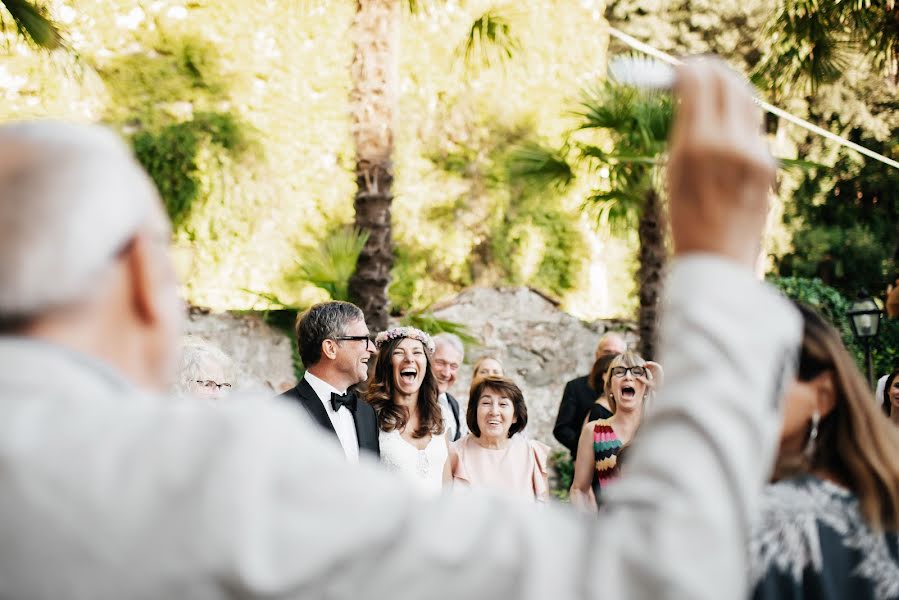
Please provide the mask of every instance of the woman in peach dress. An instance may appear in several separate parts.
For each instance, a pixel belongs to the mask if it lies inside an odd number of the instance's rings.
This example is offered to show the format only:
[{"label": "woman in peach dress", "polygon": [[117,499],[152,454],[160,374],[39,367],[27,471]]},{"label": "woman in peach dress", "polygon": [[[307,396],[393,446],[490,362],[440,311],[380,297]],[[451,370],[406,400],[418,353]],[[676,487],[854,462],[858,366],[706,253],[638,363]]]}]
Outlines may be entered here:
[{"label": "woman in peach dress", "polygon": [[471,391],[465,420],[471,432],[452,445],[452,472],[456,485],[487,488],[504,493],[523,497],[541,503],[549,500],[547,459],[549,448],[546,444],[517,435],[527,424],[527,411],[522,392],[514,382],[504,377],[488,376],[475,381]]}]

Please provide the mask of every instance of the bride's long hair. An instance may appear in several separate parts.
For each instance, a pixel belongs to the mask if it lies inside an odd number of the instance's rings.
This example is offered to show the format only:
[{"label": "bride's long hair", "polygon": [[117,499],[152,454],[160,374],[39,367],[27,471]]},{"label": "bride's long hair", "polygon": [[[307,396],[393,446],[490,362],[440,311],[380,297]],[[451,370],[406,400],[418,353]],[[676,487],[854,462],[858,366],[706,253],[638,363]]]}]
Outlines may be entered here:
[{"label": "bride's long hair", "polygon": [[[379,429],[386,432],[404,429],[410,417],[408,409],[393,402],[396,386],[391,358],[394,350],[404,339],[415,339],[399,337],[385,342],[379,350],[374,369],[369,380],[365,400],[376,412]],[[418,393],[417,405],[419,416],[418,428],[412,434],[414,438],[422,438],[430,434],[439,435],[444,432],[444,422],[441,408],[438,400],[439,394],[436,378],[432,369],[430,353],[425,348],[426,366],[424,379]]]}]

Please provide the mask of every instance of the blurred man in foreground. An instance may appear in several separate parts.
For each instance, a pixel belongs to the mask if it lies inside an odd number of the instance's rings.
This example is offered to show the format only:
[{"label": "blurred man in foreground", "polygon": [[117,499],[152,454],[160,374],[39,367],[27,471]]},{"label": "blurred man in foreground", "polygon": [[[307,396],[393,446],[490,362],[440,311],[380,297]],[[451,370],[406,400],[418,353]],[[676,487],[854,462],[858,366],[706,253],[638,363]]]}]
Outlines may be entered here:
[{"label": "blurred man in foreground", "polygon": [[367,462],[350,466],[339,448],[293,407],[285,404],[160,402],[154,391],[167,388],[174,370],[181,311],[166,250],[169,228],[151,184],[120,141],[104,130],[48,123],[0,127],[0,528],[0,596],[10,598],[534,598],[741,598],[745,592],[745,539],[757,492],[766,478],[779,430],[778,403],[800,336],[799,317],[786,301],[752,277],[774,165],[759,135],[759,119],[746,85],[714,60],[680,69],[680,107],[670,145],[670,209],[676,258],[667,287],[661,358],[667,369],[667,385],[630,456],[627,473],[606,497],[606,511],[595,522],[558,508],[537,513],[529,506],[475,493],[421,501],[402,482]]}]

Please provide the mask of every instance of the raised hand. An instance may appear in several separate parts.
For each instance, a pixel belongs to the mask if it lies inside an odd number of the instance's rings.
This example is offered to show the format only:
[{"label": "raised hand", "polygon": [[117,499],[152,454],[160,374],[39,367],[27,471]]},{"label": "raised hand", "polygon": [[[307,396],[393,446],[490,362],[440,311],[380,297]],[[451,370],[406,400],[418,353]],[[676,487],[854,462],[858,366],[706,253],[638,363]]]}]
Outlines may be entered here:
[{"label": "raised hand", "polygon": [[668,176],[671,223],[675,254],[708,253],[726,257],[753,269],[760,250],[760,240],[766,217],[769,191],[773,182],[775,165],[761,132],[760,112],[752,100],[752,89],[719,59],[703,58],[688,62],[678,69],[675,89],[679,103],[670,141]]}]

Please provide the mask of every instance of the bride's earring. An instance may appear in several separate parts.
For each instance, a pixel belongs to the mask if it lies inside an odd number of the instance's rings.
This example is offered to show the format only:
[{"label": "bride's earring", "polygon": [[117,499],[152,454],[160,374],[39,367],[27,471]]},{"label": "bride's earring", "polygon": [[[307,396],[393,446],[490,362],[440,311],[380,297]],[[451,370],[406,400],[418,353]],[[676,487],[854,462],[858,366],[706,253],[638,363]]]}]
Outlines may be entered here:
[{"label": "bride's earring", "polygon": [[811,462],[815,452],[820,420],[820,412],[816,409],[812,416],[811,421],[809,435],[807,441],[803,450],[803,454],[807,461]]}]

